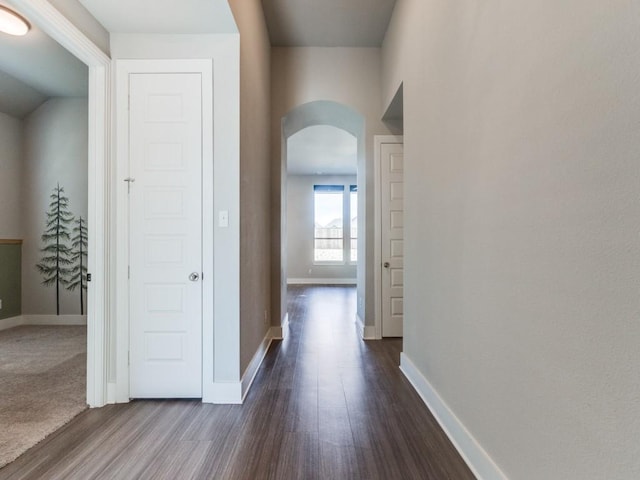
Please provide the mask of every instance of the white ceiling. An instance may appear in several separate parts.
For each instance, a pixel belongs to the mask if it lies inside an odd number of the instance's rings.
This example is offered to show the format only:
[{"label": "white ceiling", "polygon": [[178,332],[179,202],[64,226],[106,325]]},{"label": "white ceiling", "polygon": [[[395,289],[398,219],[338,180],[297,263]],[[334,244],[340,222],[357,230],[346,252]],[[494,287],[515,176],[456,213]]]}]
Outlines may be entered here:
[{"label": "white ceiling", "polygon": [[150,33],[173,34],[232,33],[237,31],[227,0],[79,0],[92,15],[111,33]]},{"label": "white ceiling", "polygon": [[262,0],[263,7],[272,45],[277,46],[359,47],[377,47],[381,46],[396,0]]},{"label": "white ceiling", "polygon": [[[86,66],[70,54],[34,24],[31,30],[25,37],[14,37],[0,33],[0,111],[18,118],[23,118],[50,97],[59,96],[86,96],[88,91],[88,71]],[[109,32],[164,33],[220,33],[236,31],[235,24],[226,0],[79,0]],[[15,9],[10,0],[1,2]]]},{"label": "white ceiling", "polygon": [[33,24],[27,36],[14,37],[0,32],[0,111],[21,119],[36,108],[49,97],[59,96],[68,97],[86,96],[88,89],[88,71],[86,66]]},{"label": "white ceiling", "polygon": [[357,141],[355,137],[346,131],[332,126],[318,125],[305,128],[289,137],[287,145],[287,172],[291,175],[355,175],[357,171]]}]

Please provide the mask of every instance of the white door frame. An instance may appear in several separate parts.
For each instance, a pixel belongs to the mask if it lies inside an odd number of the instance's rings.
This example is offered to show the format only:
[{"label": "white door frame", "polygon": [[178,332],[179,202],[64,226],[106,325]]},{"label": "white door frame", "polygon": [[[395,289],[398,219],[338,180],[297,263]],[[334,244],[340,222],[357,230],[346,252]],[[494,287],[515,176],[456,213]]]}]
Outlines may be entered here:
[{"label": "white door frame", "polygon": [[87,322],[87,404],[93,408],[107,404],[107,335],[109,331],[110,311],[110,284],[111,258],[107,249],[109,244],[108,239],[112,233],[108,203],[110,184],[110,111],[111,95],[110,89],[111,63],[110,58],[46,0],[12,0],[13,5],[32,22],[88,66],[89,74],[88,115],[88,270],[92,275],[92,280],[88,287]]},{"label": "white door frame", "polygon": [[382,339],[382,248],[381,241],[382,237],[381,230],[381,159],[380,157],[381,145],[387,143],[400,144],[404,143],[403,136],[387,135],[376,135],[374,138],[374,227],[375,231],[374,236],[374,293],[375,315],[374,326],[375,324],[375,339]]},{"label": "white door frame", "polygon": [[[119,220],[116,243],[117,259],[115,278],[119,285],[116,312],[116,368],[118,373],[116,383],[115,402],[128,402],[130,385],[128,360],[129,344],[129,319],[128,276],[129,254],[128,203],[127,183],[123,180],[128,177],[129,167],[129,73],[200,73],[202,77],[202,155],[203,163],[202,200],[203,204],[202,215],[202,245],[210,248],[203,248],[202,265],[203,276],[201,280],[203,292],[211,292],[214,288],[214,265],[213,236],[214,227],[213,126],[213,67],[212,60],[166,59],[138,60],[125,59],[116,61],[117,147],[116,178],[116,216]],[[207,395],[205,387],[214,377],[211,347],[214,343],[214,332],[213,321],[203,322],[202,338],[203,346],[203,365],[202,369],[203,401]],[[214,308],[213,295],[203,293],[202,319],[214,319]]]}]

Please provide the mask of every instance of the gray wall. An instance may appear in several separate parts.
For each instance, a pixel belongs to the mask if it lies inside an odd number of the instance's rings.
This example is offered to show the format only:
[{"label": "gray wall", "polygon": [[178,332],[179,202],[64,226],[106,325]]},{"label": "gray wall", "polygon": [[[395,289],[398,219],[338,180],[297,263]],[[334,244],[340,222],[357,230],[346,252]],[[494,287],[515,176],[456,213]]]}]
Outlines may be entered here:
[{"label": "gray wall", "polygon": [[21,244],[5,244],[0,238],[0,299],[2,302],[2,307],[0,310],[0,320],[21,315]]},{"label": "gray wall", "polygon": [[[23,169],[22,210],[24,241],[22,259],[22,298],[23,314],[56,314],[55,287],[45,287],[41,285],[42,278],[35,266],[41,257],[42,242],[40,238],[44,230],[51,193],[58,183],[63,187],[70,203],[70,210],[77,216],[87,217],[87,198],[88,106],[86,98],[56,98],[48,100],[24,120],[24,164]],[[73,292],[61,290],[61,314],[80,314],[79,290]]]},{"label": "gray wall", "polygon": [[0,311],[0,319],[8,318],[21,315],[21,244],[3,244],[3,240],[18,240],[22,238],[21,191],[22,157],[22,121],[0,112],[0,280],[0,297],[2,304]]},{"label": "gray wall", "polygon": [[271,282],[270,278],[271,258],[270,230],[271,226],[270,191],[270,45],[260,1],[230,0],[230,5],[241,35],[240,48],[240,263],[240,357],[241,372],[245,371],[268,329],[271,321]]},{"label": "gray wall", "polygon": [[0,239],[22,239],[21,208],[21,198],[22,152],[22,134],[23,130],[22,121],[0,112]]},{"label": "gray wall", "polygon": [[[373,218],[374,201],[373,182],[373,136],[377,134],[388,134],[389,130],[380,120],[382,116],[380,75],[381,53],[379,48],[289,48],[280,47],[272,49],[271,78],[272,89],[271,130],[272,194],[273,221],[272,232],[273,252],[272,285],[278,286],[286,273],[281,270],[281,243],[286,242],[281,233],[281,222],[286,222],[286,218],[280,218],[282,172],[281,163],[282,118],[295,107],[312,101],[325,100],[337,102],[352,108],[365,117],[365,154],[358,166],[359,172],[363,177],[358,186],[360,197],[366,199],[361,207],[366,211],[365,219],[366,227],[364,232],[367,238],[366,261],[359,262],[358,269],[365,281],[358,284],[358,314],[370,325],[374,324],[373,271],[371,267],[374,255],[373,246],[374,223]],[[272,304],[276,323],[286,313],[279,291],[273,291]]]},{"label": "gray wall", "polygon": [[[350,185],[356,185],[357,176],[300,175],[288,175],[287,180],[287,275],[288,279],[337,279],[348,280],[356,278],[356,265],[347,263],[343,265],[331,265],[313,264],[314,252],[314,185],[343,185],[348,195]],[[348,218],[348,205],[345,201],[345,218]],[[348,235],[350,231],[345,231],[344,236]]]},{"label": "gray wall", "polygon": [[640,394],[640,244],[639,240],[640,126],[640,41],[637,4],[633,2],[602,2],[597,0],[482,2],[398,0],[383,54],[385,103],[404,81],[405,177],[405,352],[465,426],[509,478],[521,480],[555,479],[640,478]]}]

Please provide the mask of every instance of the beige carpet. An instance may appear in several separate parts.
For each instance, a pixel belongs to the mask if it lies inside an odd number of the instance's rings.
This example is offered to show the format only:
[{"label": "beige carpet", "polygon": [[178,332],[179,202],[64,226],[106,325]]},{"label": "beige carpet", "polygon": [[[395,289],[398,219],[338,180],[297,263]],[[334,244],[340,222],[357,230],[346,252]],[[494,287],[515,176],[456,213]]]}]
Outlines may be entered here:
[{"label": "beige carpet", "polygon": [[86,408],[86,326],[22,326],[0,331],[0,467],[8,463],[66,423]]}]

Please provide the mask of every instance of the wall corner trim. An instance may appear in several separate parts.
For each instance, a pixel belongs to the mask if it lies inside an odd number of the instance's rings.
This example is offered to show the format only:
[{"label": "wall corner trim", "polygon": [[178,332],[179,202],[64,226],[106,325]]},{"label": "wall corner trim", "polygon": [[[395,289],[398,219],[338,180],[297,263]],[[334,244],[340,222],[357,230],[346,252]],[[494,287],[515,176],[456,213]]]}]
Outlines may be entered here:
[{"label": "wall corner trim", "polygon": [[289,314],[287,313],[284,318],[281,326],[275,326],[271,327],[271,331],[270,332],[272,340],[283,340],[287,338],[289,331]]},{"label": "wall corner trim", "polygon": [[487,453],[456,416],[429,382],[404,352],[401,355],[401,362],[400,369],[420,396],[457,450],[474,474],[480,480],[507,480],[507,478]]},{"label": "wall corner trim", "polygon": [[271,330],[270,328],[260,344],[241,379],[242,390],[241,394],[243,403],[265,357],[271,344],[273,338],[271,334]]},{"label": "wall corner trim", "polygon": [[202,401],[203,403],[224,404],[242,404],[242,382],[214,382],[210,384],[203,386],[203,394]]},{"label": "wall corner trim", "polygon": [[356,315],[356,327],[358,331],[359,336],[364,340],[377,340],[376,331],[375,326],[369,326],[365,325],[363,320],[358,313]]}]

